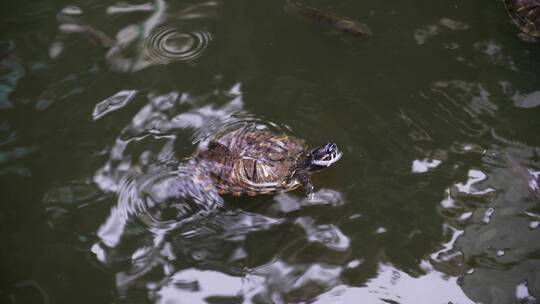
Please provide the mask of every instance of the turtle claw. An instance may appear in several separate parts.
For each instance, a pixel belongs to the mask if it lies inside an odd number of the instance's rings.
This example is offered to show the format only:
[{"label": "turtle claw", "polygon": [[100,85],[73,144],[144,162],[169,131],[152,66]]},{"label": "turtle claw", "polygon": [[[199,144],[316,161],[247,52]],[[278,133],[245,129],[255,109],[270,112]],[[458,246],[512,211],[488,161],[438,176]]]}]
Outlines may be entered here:
[{"label": "turtle claw", "polygon": [[518,33],[517,35],[519,39],[520,39],[525,42],[530,43],[534,43],[538,42],[538,38],[528,35],[524,33]]},{"label": "turtle claw", "polygon": [[308,194],[308,196],[300,202],[302,206],[316,205],[322,205],[339,206],[345,203],[342,196],[340,192],[332,190],[326,189],[322,189],[312,194]]},{"label": "turtle claw", "polygon": [[307,197],[310,201],[314,199],[315,196],[314,189],[313,185],[309,184],[307,185],[306,186],[306,195]]}]

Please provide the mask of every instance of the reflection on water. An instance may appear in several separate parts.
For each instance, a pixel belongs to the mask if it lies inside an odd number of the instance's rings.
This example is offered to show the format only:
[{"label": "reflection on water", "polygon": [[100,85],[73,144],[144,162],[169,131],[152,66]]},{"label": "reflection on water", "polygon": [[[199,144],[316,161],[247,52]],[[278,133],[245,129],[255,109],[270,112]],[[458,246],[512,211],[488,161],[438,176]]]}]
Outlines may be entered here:
[{"label": "reflection on water", "polygon": [[[534,258],[530,260],[526,256],[533,257],[538,250],[538,242],[526,242],[537,238],[534,222],[534,217],[540,196],[537,186],[538,178],[534,170],[526,166],[538,167],[537,163],[521,164],[517,161],[516,153],[522,154],[524,150],[517,150],[511,146],[501,151],[492,149],[480,150],[466,145],[461,153],[479,156],[483,169],[470,168],[467,173],[467,180],[455,184],[446,190],[445,198],[441,203],[440,214],[446,218],[446,226],[450,241],[442,249],[431,256],[434,265],[446,273],[463,276],[463,289],[470,297],[482,299],[488,303],[509,303],[514,301],[514,291],[520,284],[537,280],[534,274],[529,271],[538,267]],[[519,298],[534,302],[534,297],[528,294]],[[533,285],[527,290],[534,290],[532,294],[537,294],[539,288]],[[481,289],[488,286],[497,286],[497,289]],[[486,286],[479,282],[489,282]],[[524,159],[523,154],[518,159]]]},{"label": "reflection on water", "polygon": [[[469,25],[463,22],[451,19],[446,17],[439,20],[438,24],[429,24],[418,29],[414,33],[414,38],[417,44],[421,45],[426,43],[429,38],[436,36],[441,34],[441,29],[444,33],[444,31],[449,30],[460,31],[469,29]],[[457,47],[457,45],[454,46]]]},{"label": "reflection on water", "polygon": [[201,56],[212,38],[209,32],[183,32],[179,29],[172,27],[163,27],[165,28],[160,28],[150,34],[145,43],[145,48],[146,56],[153,62],[161,64],[167,64],[176,61],[186,61],[193,60]]},{"label": "reflection on water", "polygon": [[68,45],[69,37],[63,37],[68,34],[78,34],[93,40],[99,45],[107,49],[106,59],[112,69],[119,71],[129,72],[138,71],[155,64],[165,65],[177,61],[192,61],[201,56],[212,39],[212,34],[205,29],[212,25],[208,23],[216,16],[217,2],[211,1],[189,5],[167,3],[162,0],[155,0],[154,2],[136,5],[123,3],[110,5],[105,9],[108,15],[119,17],[125,15],[144,13],[148,15],[144,22],[129,24],[122,28],[114,35],[109,35],[97,28],[101,24],[91,24],[84,18],[87,10],[91,16],[97,8],[70,5],[66,7],[58,14],[59,26],[59,34],[56,40],[49,48],[49,53],[52,58],[57,58]]},{"label": "reflection on water", "polygon": [[13,107],[12,103],[9,99],[9,95],[14,91],[19,80],[25,75],[25,71],[23,67],[19,61],[15,56],[11,54],[15,46],[13,42],[9,41],[0,41],[0,55],[2,58],[0,64],[0,69],[2,72],[0,76],[0,109],[7,109]]},{"label": "reflection on water", "polygon": [[[431,270],[428,263],[422,261],[422,264],[430,273],[424,276],[418,277],[412,277],[390,265],[380,264],[378,271],[377,276],[369,282],[365,288],[353,287],[340,285],[319,296],[313,303],[356,303],[360,298],[363,302],[372,303],[417,303],[421,304],[440,303],[474,303],[462,292],[458,286],[455,278],[448,278],[442,273]],[[420,296],[417,291],[423,291]]]},{"label": "reflection on water", "polygon": [[[192,142],[178,142],[180,133],[190,131],[193,143],[202,142],[209,134],[244,125],[265,126],[282,130],[279,126],[242,114],[243,101],[240,83],[225,91],[198,96],[173,92],[165,95],[149,96],[149,100],[122,131],[111,150],[109,162],[93,178],[103,191],[115,193],[118,198],[108,217],[97,232],[99,241],[91,247],[99,262],[116,271],[116,285],[121,294],[129,298],[144,286],[148,295],[158,303],[180,296],[195,303],[209,297],[242,297],[247,303],[258,298],[287,302],[296,297],[312,297],[316,295],[312,289],[323,290],[336,286],[343,268],[340,264],[350,256],[350,241],[335,224],[319,223],[311,216],[268,216],[229,208],[223,209],[224,203],[211,181],[196,163],[181,158],[184,149],[189,152]],[[339,192],[320,189],[312,199],[296,197],[290,194],[277,195],[270,214],[284,215],[314,206],[340,206],[343,201]],[[259,264],[250,263],[251,256],[246,244],[254,235],[276,229],[294,232],[295,237],[278,240],[281,253]],[[97,104],[94,113],[95,119],[123,106],[136,92],[122,91]],[[193,263],[200,265],[204,270],[193,269]],[[219,107],[211,106],[218,100],[223,104]],[[315,256],[310,252],[316,248],[319,254]]]},{"label": "reflection on water", "polygon": [[[540,298],[540,174],[538,45],[519,41],[503,7],[486,1],[434,4],[421,0],[404,3],[389,3],[373,1],[309,2],[301,3],[367,22],[375,33],[370,39],[356,39],[302,24],[283,11],[284,2],[260,1],[81,1],[57,3],[22,1],[4,11],[0,55],[0,187],[4,204],[0,207],[3,283],[0,292],[1,303],[76,303],[81,302],[174,303],[537,303]],[[316,194],[310,199],[301,191],[246,197],[219,196],[212,181],[191,157],[217,132],[261,127],[302,138],[311,145],[323,141],[336,141],[346,156],[333,168],[315,176]]]},{"label": "reflection on water", "polygon": [[136,90],[129,90],[125,91],[121,91],[110,97],[100,102],[95,106],[94,111],[92,115],[94,120],[99,119],[105,115],[110,112],[124,107],[127,103],[131,101],[137,92]]}]

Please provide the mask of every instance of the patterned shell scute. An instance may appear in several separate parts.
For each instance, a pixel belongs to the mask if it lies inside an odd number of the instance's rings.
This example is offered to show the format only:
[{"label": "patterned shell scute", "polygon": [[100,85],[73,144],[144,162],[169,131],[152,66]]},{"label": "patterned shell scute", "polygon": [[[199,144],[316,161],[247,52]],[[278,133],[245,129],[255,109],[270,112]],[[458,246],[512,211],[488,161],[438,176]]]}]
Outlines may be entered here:
[{"label": "patterned shell scute", "polygon": [[540,38],[540,0],[503,0],[505,4],[506,8],[514,23],[526,34],[532,37]]},{"label": "patterned shell scute", "polygon": [[220,136],[216,136],[210,144],[206,153],[203,157],[205,162],[210,162],[208,168],[216,181],[216,185],[221,193],[230,193],[234,195],[239,195],[243,194],[252,195],[264,193],[271,193],[292,190],[299,186],[299,182],[292,177],[295,171],[298,158],[304,153],[306,148],[304,140],[281,134],[275,134],[265,130],[251,130],[247,131],[241,129]]}]

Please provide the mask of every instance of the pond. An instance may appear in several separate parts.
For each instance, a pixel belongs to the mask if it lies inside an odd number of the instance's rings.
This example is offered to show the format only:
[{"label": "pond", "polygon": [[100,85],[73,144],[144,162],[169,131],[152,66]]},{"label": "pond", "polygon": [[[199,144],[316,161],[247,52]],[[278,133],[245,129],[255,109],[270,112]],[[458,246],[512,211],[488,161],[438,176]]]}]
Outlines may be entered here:
[{"label": "pond", "polygon": [[[540,298],[540,44],[523,38],[501,1],[436,1],[299,1],[293,10],[289,1],[194,1],[139,0],[129,1],[23,1],[4,1],[2,11],[0,95],[0,223],[2,276],[1,303],[438,303],[537,303]],[[191,156],[206,146],[212,135],[237,125],[300,137],[311,148],[329,142],[337,143],[343,157],[327,169],[311,176],[315,193],[309,197],[302,187],[289,192],[248,196],[218,195],[211,183],[203,184]],[[361,24],[359,33],[347,31],[340,18]]]}]

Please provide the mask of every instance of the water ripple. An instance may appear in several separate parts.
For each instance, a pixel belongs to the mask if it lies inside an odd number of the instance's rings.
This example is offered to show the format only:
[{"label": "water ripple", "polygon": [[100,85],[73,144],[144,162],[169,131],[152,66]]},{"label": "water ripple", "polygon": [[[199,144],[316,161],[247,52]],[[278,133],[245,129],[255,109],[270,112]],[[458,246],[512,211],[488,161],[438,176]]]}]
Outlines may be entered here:
[{"label": "water ripple", "polygon": [[228,117],[218,117],[218,119],[211,119],[193,134],[193,143],[205,143],[210,139],[219,137],[224,134],[235,132],[237,135],[237,140],[240,141],[244,136],[244,134],[259,130],[267,130],[275,134],[291,134],[290,130],[287,126],[274,123],[252,115],[240,112],[238,112]]},{"label": "water ripple", "polygon": [[204,31],[187,32],[173,26],[166,26],[157,29],[151,33],[145,42],[145,55],[152,61],[159,64],[168,64],[177,61],[191,61],[196,59],[201,56],[204,51],[212,39],[211,33]]},{"label": "water ripple", "polygon": [[119,109],[123,107],[127,104],[133,99],[137,92],[137,90],[123,90],[104,100],[100,102],[96,105],[92,114],[93,120],[97,120],[104,116],[108,113]]}]

